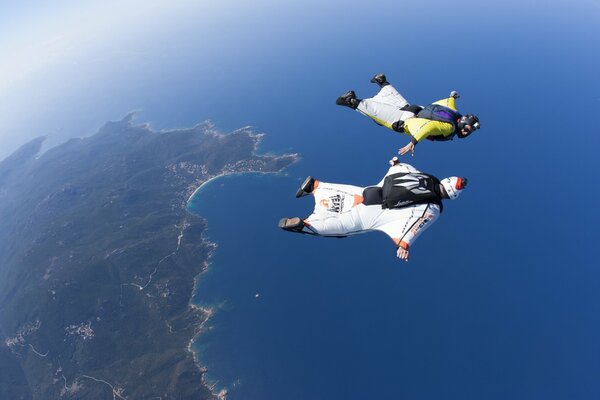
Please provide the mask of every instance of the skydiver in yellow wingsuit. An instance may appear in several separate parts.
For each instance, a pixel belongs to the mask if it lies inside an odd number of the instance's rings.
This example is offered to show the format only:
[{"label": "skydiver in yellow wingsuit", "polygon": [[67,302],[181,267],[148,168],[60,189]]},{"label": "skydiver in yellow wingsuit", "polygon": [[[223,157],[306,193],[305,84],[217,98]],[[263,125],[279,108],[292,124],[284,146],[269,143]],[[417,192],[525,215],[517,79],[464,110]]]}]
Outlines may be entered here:
[{"label": "skydiver in yellow wingsuit", "polygon": [[457,111],[455,100],[460,97],[456,91],[452,91],[449,97],[435,102],[424,107],[410,104],[387,80],[385,74],[377,74],[370,81],[380,86],[380,90],[374,97],[365,99],[358,99],[354,91],[349,91],[336,99],[336,104],[349,107],[371,118],[378,124],[400,133],[404,133],[410,136],[410,142],[399,150],[398,154],[403,155],[409,152],[414,152],[415,145],[424,138],[435,141],[444,141],[451,140],[456,136],[462,139],[468,136],[480,127],[479,118],[473,114],[462,115]]}]

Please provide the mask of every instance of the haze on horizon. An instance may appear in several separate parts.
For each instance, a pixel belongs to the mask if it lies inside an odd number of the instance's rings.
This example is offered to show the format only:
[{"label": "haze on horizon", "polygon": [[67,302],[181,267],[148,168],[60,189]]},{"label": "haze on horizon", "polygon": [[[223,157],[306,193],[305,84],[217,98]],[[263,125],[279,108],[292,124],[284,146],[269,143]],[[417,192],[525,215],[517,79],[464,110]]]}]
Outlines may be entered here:
[{"label": "haze on horizon", "polygon": [[[191,29],[197,24],[211,26],[211,20],[220,20],[219,14],[226,14],[231,4],[204,1],[200,4],[190,0],[144,2],[140,0],[89,2],[84,3],[67,0],[49,3],[35,0],[25,3],[7,3],[0,5],[0,13],[3,17],[3,23],[0,27],[0,119],[2,126],[0,133],[0,161],[34,137],[48,136],[46,147],[51,147],[73,136],[86,136],[94,133],[106,120],[117,120],[141,106],[138,96],[145,96],[138,88],[148,83],[148,75],[161,74],[156,65],[167,62],[162,55],[172,43],[171,38],[184,29]],[[194,41],[206,49],[210,47],[205,39],[190,37]]]}]

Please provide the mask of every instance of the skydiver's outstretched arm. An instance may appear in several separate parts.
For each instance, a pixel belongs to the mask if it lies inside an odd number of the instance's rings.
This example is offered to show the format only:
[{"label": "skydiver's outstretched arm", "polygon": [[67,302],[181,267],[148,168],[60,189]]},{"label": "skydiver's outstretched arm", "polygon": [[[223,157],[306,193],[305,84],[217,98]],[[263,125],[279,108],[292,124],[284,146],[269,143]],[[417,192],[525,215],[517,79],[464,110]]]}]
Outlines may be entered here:
[{"label": "skydiver's outstretched arm", "polygon": [[397,247],[397,256],[403,260],[408,261],[410,247],[423,231],[427,229],[439,216],[439,206],[432,204],[421,204],[404,208],[386,210],[378,220],[380,224],[371,228],[384,232],[393,240]]},{"label": "skydiver's outstretched arm", "polygon": [[439,100],[431,104],[438,104],[443,106],[448,107],[454,110],[457,110],[456,104],[455,100],[459,98],[460,96],[457,91],[452,91],[449,96],[449,97]]}]

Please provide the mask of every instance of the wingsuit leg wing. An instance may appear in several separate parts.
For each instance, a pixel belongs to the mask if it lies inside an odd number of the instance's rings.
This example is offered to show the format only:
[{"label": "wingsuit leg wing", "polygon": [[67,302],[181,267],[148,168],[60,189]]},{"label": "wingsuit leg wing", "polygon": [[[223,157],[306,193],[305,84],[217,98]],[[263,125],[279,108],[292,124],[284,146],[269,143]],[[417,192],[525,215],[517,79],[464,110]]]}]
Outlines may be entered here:
[{"label": "wingsuit leg wing", "polygon": [[403,121],[415,115],[412,111],[404,109],[410,105],[407,100],[391,85],[385,85],[374,97],[361,100],[356,109],[359,112],[372,119],[378,124],[393,130],[392,124],[398,121]]},{"label": "wingsuit leg wing", "polygon": [[315,202],[315,206],[313,212],[305,221],[306,227],[316,234],[323,236],[335,236],[352,234],[362,229],[362,225],[358,216],[357,210],[357,206],[361,204],[363,200],[362,196],[363,188],[358,186],[320,182],[313,192]]},{"label": "wingsuit leg wing", "polygon": [[320,236],[331,236],[338,237],[356,233],[362,229],[362,225],[358,216],[357,206],[361,204],[363,200],[362,195],[363,188],[351,185],[335,184],[318,181],[315,181],[312,193],[314,197],[315,203],[313,213],[305,219],[299,225],[298,218],[285,218],[280,220],[279,227],[286,230]]}]

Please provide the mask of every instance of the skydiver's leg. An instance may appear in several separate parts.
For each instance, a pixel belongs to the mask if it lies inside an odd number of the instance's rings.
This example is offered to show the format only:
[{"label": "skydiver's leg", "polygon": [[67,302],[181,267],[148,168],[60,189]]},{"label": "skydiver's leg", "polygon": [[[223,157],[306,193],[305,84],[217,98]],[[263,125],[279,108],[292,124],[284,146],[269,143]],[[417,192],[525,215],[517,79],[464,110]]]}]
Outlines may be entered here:
[{"label": "skydiver's leg", "polygon": [[399,121],[403,121],[415,115],[409,104],[406,100],[390,83],[381,88],[377,95],[372,98],[363,99],[357,105],[356,110],[372,119],[378,124],[393,130],[393,124]]},{"label": "skydiver's leg", "polygon": [[310,176],[308,176],[298,189],[296,193],[296,198],[298,198],[309,195],[313,192],[316,180]]},{"label": "skydiver's leg", "polygon": [[352,185],[336,184],[318,181],[315,181],[314,189],[312,193],[314,195],[315,205],[313,214],[322,215],[336,215],[351,209],[363,201],[362,194],[364,188]]},{"label": "skydiver's leg", "polygon": [[371,100],[397,107],[402,108],[409,104],[407,100],[397,91],[393,85],[389,84],[383,86],[379,91]]},{"label": "skydiver's leg", "polygon": [[396,122],[403,121],[416,115],[412,112],[407,110],[403,110],[395,106],[379,102],[372,99],[364,99],[358,104],[357,111],[366,116],[374,120],[378,124],[393,130],[392,125]]},{"label": "skydiver's leg", "polygon": [[336,99],[336,104],[341,106],[345,106],[349,107],[353,109],[356,109],[360,101],[359,98],[358,100],[354,91],[350,90],[350,91],[346,92]]},{"label": "skydiver's leg", "polygon": [[297,232],[301,232],[302,231],[304,227],[304,223],[302,219],[298,217],[294,217],[290,218],[281,218],[278,224],[279,228],[289,231]]},{"label": "skydiver's leg", "polygon": [[360,220],[355,220],[353,212],[354,208],[363,202],[362,193],[364,188],[350,185],[335,184],[318,181],[311,177],[308,177],[301,186],[298,193],[305,193],[309,191],[314,195],[315,205],[313,212],[307,219],[303,220],[297,217],[291,218],[284,218],[279,221],[279,228],[294,232],[328,236],[343,236],[357,229],[357,223],[360,224]]},{"label": "skydiver's leg", "polygon": [[404,121],[409,118],[419,113],[423,109],[420,105],[411,104],[389,83],[385,86],[383,86],[379,93],[375,97],[374,99],[381,100],[383,103],[395,106],[406,112],[406,116],[398,121]]},{"label": "skydiver's leg", "polygon": [[371,83],[375,83],[379,85],[381,87],[383,87],[390,84],[387,80],[386,76],[382,73],[377,73],[379,74],[374,75],[372,79],[370,81]]},{"label": "skydiver's leg", "polygon": [[315,201],[315,206],[312,214],[304,220],[303,232],[317,235],[328,236],[343,236],[361,229],[360,220],[356,217],[355,208],[361,204],[363,200],[362,196],[363,188],[358,186],[328,183],[326,182],[315,181],[313,193]]},{"label": "skydiver's leg", "polygon": [[345,236],[358,233],[364,230],[360,219],[358,209],[365,206],[360,205],[358,206],[340,213],[314,213],[304,220],[304,225],[303,232],[321,236]]}]

